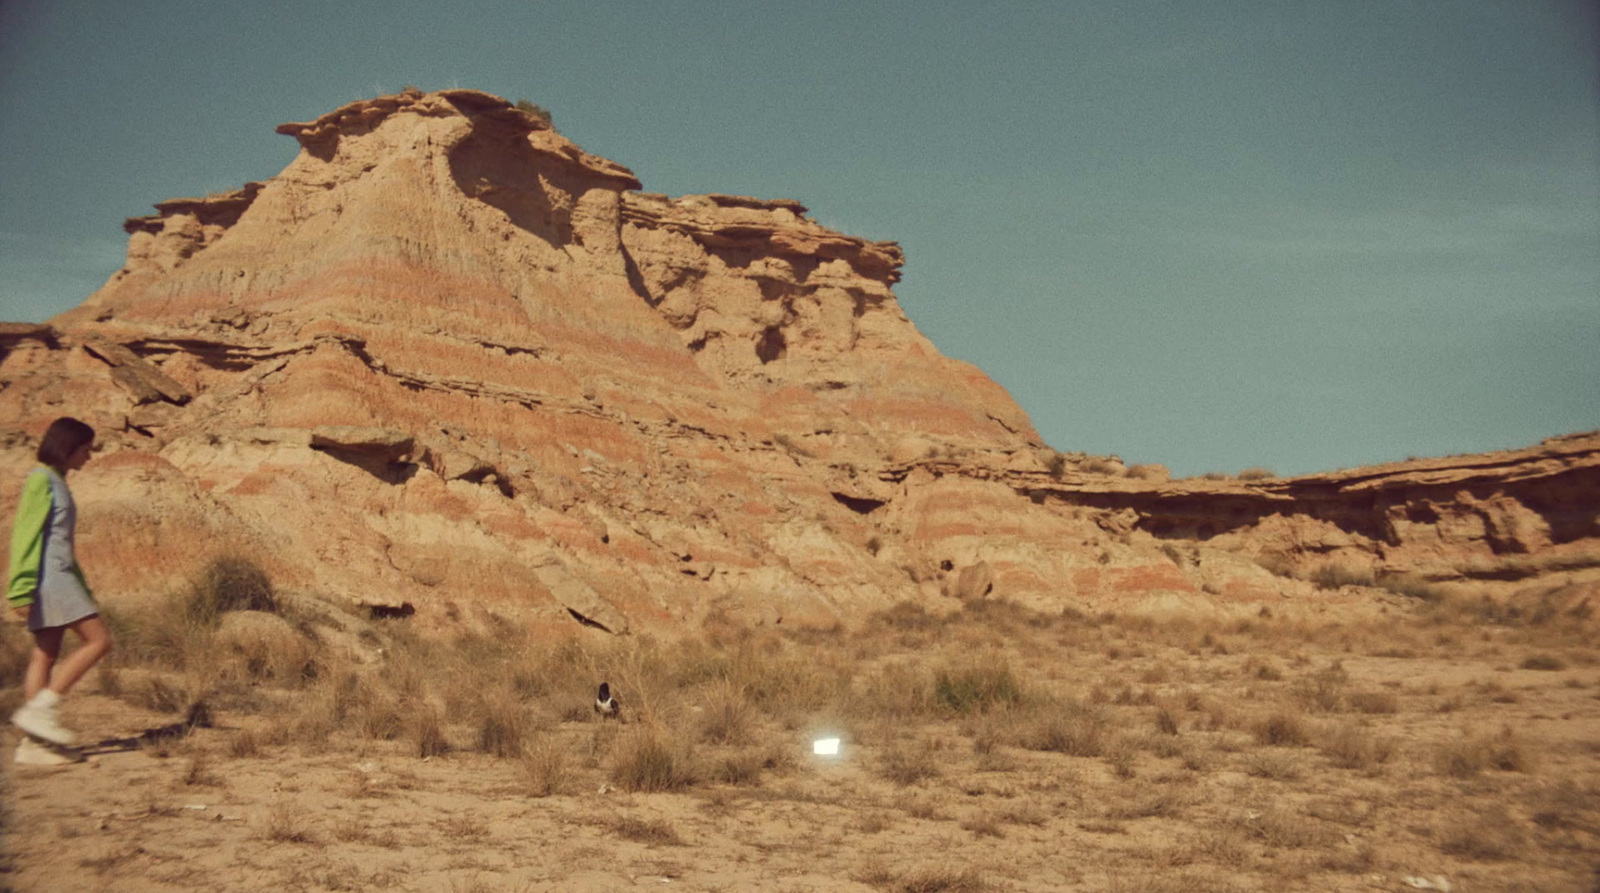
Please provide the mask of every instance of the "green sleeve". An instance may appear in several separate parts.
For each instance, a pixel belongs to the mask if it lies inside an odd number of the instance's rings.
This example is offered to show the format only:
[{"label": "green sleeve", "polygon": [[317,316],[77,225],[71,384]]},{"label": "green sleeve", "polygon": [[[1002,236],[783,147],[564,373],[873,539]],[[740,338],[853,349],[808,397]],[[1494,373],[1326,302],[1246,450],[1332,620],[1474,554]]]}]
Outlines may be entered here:
[{"label": "green sleeve", "polygon": [[10,607],[17,608],[31,605],[39,582],[45,530],[51,510],[52,495],[47,473],[35,472],[28,476],[18,508],[11,541],[7,596]]}]

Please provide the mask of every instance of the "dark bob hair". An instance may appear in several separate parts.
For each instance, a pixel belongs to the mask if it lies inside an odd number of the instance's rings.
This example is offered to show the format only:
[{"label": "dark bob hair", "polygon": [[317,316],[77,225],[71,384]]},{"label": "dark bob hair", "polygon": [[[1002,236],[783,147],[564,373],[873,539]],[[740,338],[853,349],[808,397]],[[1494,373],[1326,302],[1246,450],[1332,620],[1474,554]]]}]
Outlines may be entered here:
[{"label": "dark bob hair", "polygon": [[52,422],[44,435],[36,453],[37,460],[57,470],[63,468],[68,458],[83,445],[92,443],[95,436],[93,428],[86,423],[70,417],[61,417]]}]

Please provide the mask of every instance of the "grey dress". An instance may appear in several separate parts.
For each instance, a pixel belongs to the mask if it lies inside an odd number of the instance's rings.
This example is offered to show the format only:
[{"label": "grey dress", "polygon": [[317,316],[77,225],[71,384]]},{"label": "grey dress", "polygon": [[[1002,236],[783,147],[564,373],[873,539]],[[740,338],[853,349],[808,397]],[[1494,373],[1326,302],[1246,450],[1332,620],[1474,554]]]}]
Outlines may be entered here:
[{"label": "grey dress", "polygon": [[74,547],[76,512],[75,503],[64,479],[51,468],[41,468],[32,473],[48,476],[51,503],[44,530],[44,540],[34,601],[28,616],[28,626],[30,630],[60,627],[98,613],[99,609],[76,562]]}]

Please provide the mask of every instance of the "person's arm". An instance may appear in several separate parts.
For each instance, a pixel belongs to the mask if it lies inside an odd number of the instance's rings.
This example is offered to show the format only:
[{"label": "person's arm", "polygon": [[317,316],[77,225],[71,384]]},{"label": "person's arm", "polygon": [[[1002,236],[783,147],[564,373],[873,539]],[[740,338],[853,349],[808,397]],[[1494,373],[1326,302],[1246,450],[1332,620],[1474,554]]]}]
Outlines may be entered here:
[{"label": "person's arm", "polygon": [[52,495],[47,473],[37,472],[28,476],[18,507],[11,540],[8,580],[6,593],[9,606],[16,611],[31,606],[39,583],[46,526],[49,520],[52,500]]}]

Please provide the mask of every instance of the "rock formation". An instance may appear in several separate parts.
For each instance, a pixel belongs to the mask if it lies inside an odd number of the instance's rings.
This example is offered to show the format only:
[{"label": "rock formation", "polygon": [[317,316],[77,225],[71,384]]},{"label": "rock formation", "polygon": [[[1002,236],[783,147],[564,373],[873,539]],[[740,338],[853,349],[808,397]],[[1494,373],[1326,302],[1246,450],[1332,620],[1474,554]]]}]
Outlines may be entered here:
[{"label": "rock formation", "polygon": [[0,325],[0,493],[14,501],[35,438],[55,415],[81,416],[102,431],[103,452],[76,478],[86,570],[110,599],[165,593],[215,555],[249,556],[282,585],[390,609],[409,604],[426,623],[493,615],[542,628],[685,629],[714,614],[749,623],[832,625],[910,599],[936,606],[999,597],[1043,610],[1321,603],[1340,597],[1305,580],[1324,562],[1436,580],[1582,578],[1600,561],[1600,433],[1555,440],[1525,451],[1419,462],[1281,480],[1181,481],[1047,448],[1012,398],[974,367],[941,356],[904,315],[892,291],[904,259],[897,245],[849,237],[816,224],[797,201],[646,194],[626,167],[585,153],[540,120],[487,93],[457,90],[378,97],[278,131],[298,139],[302,152],[279,176],[224,195],[160,202],[155,215],[128,220],[128,263],[81,306],[42,326]]}]

